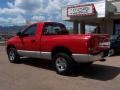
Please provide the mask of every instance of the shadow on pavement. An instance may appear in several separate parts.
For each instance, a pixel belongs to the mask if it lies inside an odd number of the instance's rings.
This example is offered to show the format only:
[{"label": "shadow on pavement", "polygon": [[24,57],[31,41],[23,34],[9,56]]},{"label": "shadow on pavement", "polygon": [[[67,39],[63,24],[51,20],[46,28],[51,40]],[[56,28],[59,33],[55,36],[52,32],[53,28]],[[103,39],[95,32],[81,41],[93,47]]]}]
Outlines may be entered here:
[{"label": "shadow on pavement", "polygon": [[[114,78],[120,74],[120,67],[110,66],[101,65],[97,64],[93,64],[93,65],[89,67],[85,67],[81,66],[80,65],[75,67],[73,71],[70,75],[67,76],[72,77],[77,77],[82,76],[86,78],[98,80],[105,81],[114,79]],[[47,60],[34,59],[26,58],[24,59],[22,59],[20,64],[24,64],[32,66],[39,68],[47,69],[50,70],[54,70],[54,69],[51,62]]]},{"label": "shadow on pavement", "polygon": [[17,64],[24,64],[32,66],[39,68],[47,69],[50,70],[54,70],[54,69],[52,64],[53,63],[48,60],[44,60],[31,58],[24,58],[20,60],[22,61]]},{"label": "shadow on pavement", "polygon": [[84,67],[78,66],[80,67],[75,68],[73,73],[72,76],[82,76],[87,78],[99,80],[103,81],[112,80],[113,79],[120,74],[120,67],[109,66],[97,64],[93,64],[92,66],[88,67]]}]

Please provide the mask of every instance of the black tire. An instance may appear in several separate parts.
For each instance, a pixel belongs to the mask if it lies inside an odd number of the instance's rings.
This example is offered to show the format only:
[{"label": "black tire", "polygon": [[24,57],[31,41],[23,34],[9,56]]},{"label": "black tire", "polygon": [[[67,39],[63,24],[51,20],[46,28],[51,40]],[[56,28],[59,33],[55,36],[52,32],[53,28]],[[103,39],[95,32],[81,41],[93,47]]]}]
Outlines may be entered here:
[{"label": "black tire", "polygon": [[7,52],[9,61],[12,63],[18,63],[20,61],[20,57],[17,52],[17,50],[13,47],[9,47],[11,48],[8,48]]},{"label": "black tire", "polygon": [[[70,72],[71,72],[74,65],[74,61],[72,60],[71,56],[68,55],[64,53],[59,53],[54,56],[53,57],[54,65],[55,69],[58,74],[65,75],[70,74]],[[60,70],[60,68],[61,68],[61,69]]]}]

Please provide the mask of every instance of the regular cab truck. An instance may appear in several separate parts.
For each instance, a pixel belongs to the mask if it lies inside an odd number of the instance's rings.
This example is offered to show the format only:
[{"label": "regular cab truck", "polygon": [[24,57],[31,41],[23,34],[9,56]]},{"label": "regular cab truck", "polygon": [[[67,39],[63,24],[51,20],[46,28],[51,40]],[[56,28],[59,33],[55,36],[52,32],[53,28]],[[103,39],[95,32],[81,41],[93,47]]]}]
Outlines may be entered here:
[{"label": "regular cab truck", "polygon": [[9,60],[11,63],[15,63],[19,62],[20,58],[20,57],[24,57],[39,58],[42,60],[47,59],[45,60],[50,60],[52,61],[57,72],[57,73],[61,74],[65,74],[69,72],[75,63],[82,63],[91,64],[95,61],[103,61],[104,59],[105,54],[104,52],[109,49],[109,37],[108,35],[104,35],[84,34],[69,34],[69,33],[66,29],[66,28],[63,24],[54,22],[38,22],[40,23],[36,23],[29,26],[22,31],[18,33],[17,34],[17,35],[9,40],[8,40],[6,48]]}]

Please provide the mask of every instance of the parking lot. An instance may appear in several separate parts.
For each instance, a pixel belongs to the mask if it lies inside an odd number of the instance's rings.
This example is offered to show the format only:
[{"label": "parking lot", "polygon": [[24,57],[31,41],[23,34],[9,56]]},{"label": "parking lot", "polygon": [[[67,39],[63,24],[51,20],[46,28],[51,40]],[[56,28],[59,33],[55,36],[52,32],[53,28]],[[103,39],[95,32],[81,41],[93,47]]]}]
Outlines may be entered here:
[{"label": "parking lot", "polygon": [[0,90],[119,90],[120,88],[120,57],[119,55],[107,58],[107,61],[105,62],[96,62],[90,67],[76,67],[74,71],[71,75],[67,76],[63,76],[56,74],[56,73],[52,67],[51,62],[35,59],[22,59],[20,64],[13,64],[9,63],[7,56],[5,52],[5,48],[4,46],[0,46]]}]

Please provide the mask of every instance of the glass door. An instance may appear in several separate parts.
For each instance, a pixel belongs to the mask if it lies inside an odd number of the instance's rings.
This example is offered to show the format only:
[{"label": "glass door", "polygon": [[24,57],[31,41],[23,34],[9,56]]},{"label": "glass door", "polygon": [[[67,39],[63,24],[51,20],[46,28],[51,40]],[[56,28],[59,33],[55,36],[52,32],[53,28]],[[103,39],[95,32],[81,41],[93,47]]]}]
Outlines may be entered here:
[{"label": "glass door", "polygon": [[116,35],[120,35],[120,20],[115,20],[114,23],[114,28],[113,31],[114,29],[113,34]]}]

